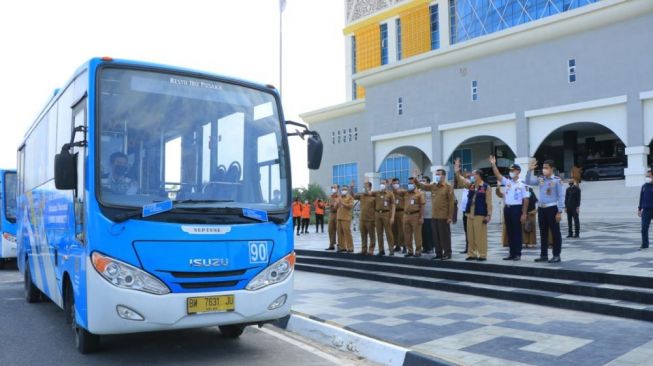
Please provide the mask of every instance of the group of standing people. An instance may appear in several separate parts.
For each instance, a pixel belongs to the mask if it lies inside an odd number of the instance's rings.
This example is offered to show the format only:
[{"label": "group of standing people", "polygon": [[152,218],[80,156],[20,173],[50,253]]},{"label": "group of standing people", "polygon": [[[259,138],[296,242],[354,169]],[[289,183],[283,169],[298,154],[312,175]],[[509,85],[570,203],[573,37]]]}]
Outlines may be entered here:
[{"label": "group of standing people", "polygon": [[[293,224],[298,236],[301,234],[309,234],[308,230],[311,216],[311,205],[307,199],[302,203],[299,197],[296,197],[292,205]],[[320,199],[316,199],[313,204],[313,211],[315,215],[315,233],[318,233],[319,229],[324,233],[324,226],[325,202]]]}]

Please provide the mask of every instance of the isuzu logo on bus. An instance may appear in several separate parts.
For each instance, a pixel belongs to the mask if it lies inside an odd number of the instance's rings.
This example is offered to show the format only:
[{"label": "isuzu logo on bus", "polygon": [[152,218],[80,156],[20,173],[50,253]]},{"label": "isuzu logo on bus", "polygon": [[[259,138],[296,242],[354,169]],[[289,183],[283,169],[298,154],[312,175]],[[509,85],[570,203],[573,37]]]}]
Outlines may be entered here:
[{"label": "isuzu logo on bus", "polygon": [[195,258],[193,259],[189,259],[189,265],[192,267],[217,267],[228,266],[229,262],[228,258]]}]

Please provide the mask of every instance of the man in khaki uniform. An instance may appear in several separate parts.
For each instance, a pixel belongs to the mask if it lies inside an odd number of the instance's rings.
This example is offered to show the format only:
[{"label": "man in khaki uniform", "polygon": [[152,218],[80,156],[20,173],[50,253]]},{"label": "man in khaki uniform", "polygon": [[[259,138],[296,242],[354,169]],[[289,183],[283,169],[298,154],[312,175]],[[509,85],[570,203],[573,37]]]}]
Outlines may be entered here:
[{"label": "man in khaki uniform", "polygon": [[[408,185],[408,190],[404,192],[403,197],[404,195],[404,236],[407,252],[403,257],[420,257],[422,250],[422,241],[421,226],[423,222],[423,210],[425,203],[425,199],[423,193],[416,189],[414,178],[410,177]],[[415,244],[413,247],[413,239]]]},{"label": "man in khaki uniform", "polygon": [[341,194],[337,201],[338,205],[337,213],[338,237],[340,241],[339,245],[338,252],[344,252],[353,253],[353,240],[351,230],[352,213],[354,205],[354,197],[349,194],[349,190],[347,187],[343,187]]},{"label": "man in khaki uniform", "polygon": [[339,197],[339,186],[335,184],[331,186],[331,194],[327,201],[327,207],[329,211],[328,222],[329,247],[325,250],[335,250],[337,245],[338,238],[337,229],[337,212],[338,208],[337,201]]},{"label": "man in khaki uniform", "polygon": [[392,188],[395,198],[395,220],[393,225],[394,251],[398,251],[403,250],[403,253],[406,253],[406,247],[404,237],[403,223],[404,219],[404,208],[406,190],[400,189],[400,182],[398,178],[394,178],[392,181]]},{"label": "man in khaki uniform", "polygon": [[382,180],[380,184],[380,190],[372,193],[375,199],[375,226],[379,249],[378,255],[381,256],[385,255],[384,240],[384,231],[388,243],[389,255],[394,256],[393,245],[393,235],[392,228],[395,218],[395,195],[387,188],[387,181]]},{"label": "man in khaki uniform", "polygon": [[[360,255],[373,255],[376,243],[375,226],[375,197],[371,194],[372,188],[372,183],[368,181],[364,183],[364,193],[358,193],[354,195],[355,199],[360,201],[360,210],[359,225],[362,245]],[[369,250],[368,247],[368,236],[369,238]],[[382,251],[383,247],[380,247],[380,251]]]},{"label": "man in khaki uniform", "polygon": [[454,213],[454,205],[455,199],[453,187],[447,182],[446,175],[446,170],[439,169],[435,172],[433,184],[422,184],[416,180],[417,188],[431,192],[432,208],[432,230],[435,242],[435,259],[447,260],[452,258],[451,235],[451,229],[450,227]]}]

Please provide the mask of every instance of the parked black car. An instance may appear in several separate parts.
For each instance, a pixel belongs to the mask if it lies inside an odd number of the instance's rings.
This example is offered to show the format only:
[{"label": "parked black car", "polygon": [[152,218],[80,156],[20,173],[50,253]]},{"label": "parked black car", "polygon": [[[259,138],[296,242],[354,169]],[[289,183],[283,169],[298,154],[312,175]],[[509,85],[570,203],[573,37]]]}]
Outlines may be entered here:
[{"label": "parked black car", "polygon": [[600,159],[598,160],[588,161],[583,167],[583,172],[582,176],[584,180],[591,181],[595,181],[600,179],[613,178],[624,179],[624,171],[627,166],[626,162],[618,159]]},{"label": "parked black car", "polygon": [[[485,177],[485,182],[492,186],[496,186],[497,184],[497,179],[491,167],[487,167],[483,168],[478,168],[484,173]],[[507,167],[498,167],[498,168],[500,172],[503,176],[508,178],[509,176],[509,168]],[[525,174],[522,178],[522,180],[525,176]]]}]

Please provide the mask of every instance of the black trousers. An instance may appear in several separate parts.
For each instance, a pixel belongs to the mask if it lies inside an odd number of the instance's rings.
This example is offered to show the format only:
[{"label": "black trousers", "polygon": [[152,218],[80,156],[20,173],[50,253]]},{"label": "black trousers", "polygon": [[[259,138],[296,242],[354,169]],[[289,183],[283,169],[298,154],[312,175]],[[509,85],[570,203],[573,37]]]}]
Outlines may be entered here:
[{"label": "black trousers", "polygon": [[423,252],[429,252],[434,249],[434,237],[431,225],[432,219],[425,218],[422,227],[422,234]]},{"label": "black trousers", "polygon": [[467,217],[465,213],[463,213],[463,226],[465,234],[465,253],[467,253],[469,244],[467,230]]},{"label": "black trousers", "polygon": [[432,219],[432,229],[434,234],[435,242],[435,252],[436,256],[440,257],[444,256],[447,257],[451,257],[452,253],[451,246],[451,238],[450,225],[448,224],[446,219]]},{"label": "black trousers", "polygon": [[522,226],[520,221],[522,213],[522,205],[504,206],[504,217],[506,228],[506,234],[508,238],[510,257],[521,257],[523,244],[522,235]]},{"label": "black trousers", "polygon": [[298,234],[300,233],[301,227],[301,217],[293,217],[293,224],[294,228],[296,228]]},{"label": "black trousers", "polygon": [[316,214],[315,217],[316,234],[318,232],[318,228],[321,228],[321,232],[324,233],[324,215],[322,215]]},{"label": "black trousers", "polygon": [[[568,230],[569,236],[573,236],[574,234],[573,230],[571,229],[575,229],[575,233],[577,237],[579,234],[580,228],[579,215],[576,207],[568,207],[567,210]],[[572,224],[573,222],[573,226],[572,228]]]},{"label": "black trousers", "polygon": [[558,206],[551,206],[553,207],[541,208],[538,209],[538,217],[541,240],[541,257],[544,258],[548,257],[548,234],[550,230],[553,238],[553,256],[560,256],[562,241],[559,222],[558,224],[555,218],[558,211]]},{"label": "black trousers", "polygon": [[308,229],[310,221],[310,219],[306,218],[302,218],[301,221],[301,225],[302,223],[301,231],[304,233],[308,233]]}]

